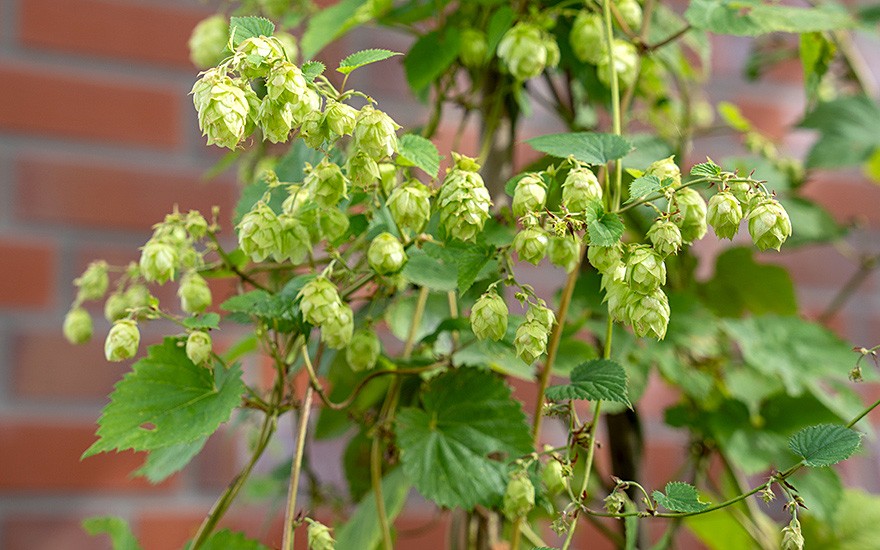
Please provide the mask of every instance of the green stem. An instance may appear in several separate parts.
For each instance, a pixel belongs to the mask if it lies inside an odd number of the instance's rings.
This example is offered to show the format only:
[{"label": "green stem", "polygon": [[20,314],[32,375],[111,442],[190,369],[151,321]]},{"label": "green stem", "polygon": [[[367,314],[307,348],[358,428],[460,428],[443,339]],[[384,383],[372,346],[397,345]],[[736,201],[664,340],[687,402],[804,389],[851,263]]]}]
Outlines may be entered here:
[{"label": "green stem", "polygon": [[519,550],[520,546],[521,534],[521,525],[523,522],[523,518],[519,518],[513,522],[512,528],[513,530],[511,539],[510,550]]},{"label": "green stem", "polygon": [[[296,503],[307,429],[312,404],[313,392],[312,386],[308,384],[300,412],[295,454],[292,465],[287,507],[285,517],[282,550],[293,550],[294,542],[294,523]],[[305,364],[310,364],[307,347],[303,345],[302,351]]]}]

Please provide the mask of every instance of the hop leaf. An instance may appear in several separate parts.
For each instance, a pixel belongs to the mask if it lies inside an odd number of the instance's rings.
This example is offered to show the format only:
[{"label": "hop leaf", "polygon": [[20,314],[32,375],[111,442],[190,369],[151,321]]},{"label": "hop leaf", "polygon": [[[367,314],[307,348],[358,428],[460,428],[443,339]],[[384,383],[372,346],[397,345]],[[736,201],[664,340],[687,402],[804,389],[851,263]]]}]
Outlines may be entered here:
[{"label": "hop leaf", "polygon": [[841,426],[830,424],[823,424],[806,428],[793,435],[789,440],[789,446],[793,452],[799,455],[807,466],[816,467],[829,466],[850,457],[859,447],[861,438],[860,434],[851,429]]},{"label": "hop leaf", "polygon": [[665,494],[655,490],[652,495],[659,505],[664,507],[673,512],[693,513],[701,511],[710,505],[700,501],[699,496],[695,487],[689,484],[682,482],[675,481],[667,483],[665,487]]}]

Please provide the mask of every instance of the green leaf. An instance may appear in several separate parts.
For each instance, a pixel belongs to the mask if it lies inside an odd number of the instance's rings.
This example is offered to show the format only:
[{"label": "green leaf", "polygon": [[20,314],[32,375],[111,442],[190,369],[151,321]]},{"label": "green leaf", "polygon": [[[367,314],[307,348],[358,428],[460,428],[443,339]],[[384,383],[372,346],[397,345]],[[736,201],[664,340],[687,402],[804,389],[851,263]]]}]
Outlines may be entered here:
[{"label": "green leaf", "polygon": [[102,517],[94,517],[88,518],[82,521],[83,528],[89,535],[94,536],[105,534],[109,535],[114,550],[141,550],[141,547],[132,532],[127,522],[123,518],[112,516],[106,516]]},{"label": "green leaf", "polygon": [[121,451],[131,449],[138,451],[149,450],[192,442],[211,434],[224,422],[228,420],[233,410],[239,405],[244,388],[240,368],[237,364],[226,370],[219,367],[212,370],[191,363],[177,338],[166,338],[163,344],[150,346],[147,357],[136,362],[131,371],[116,386],[98,422],[97,441],[83,454],[83,458],[111,450]]},{"label": "green leaf", "polygon": [[793,435],[789,440],[789,446],[793,452],[800,456],[805,465],[815,467],[829,466],[848,458],[860,447],[861,435],[853,430],[840,425],[828,424],[823,424],[806,428]]},{"label": "green leaf", "polygon": [[626,202],[631,202],[658,192],[670,186],[673,182],[672,178],[667,178],[662,181],[656,176],[652,175],[647,175],[636,178],[631,182],[629,190],[629,198]]},{"label": "green leaf", "polygon": [[278,293],[272,294],[263,290],[256,290],[233,296],[219,306],[225,311],[257,317],[271,327],[281,332],[289,332],[301,325],[298,303],[296,301],[296,297],[302,287],[313,277],[309,275],[303,275],[292,278]]},{"label": "green leaf", "polygon": [[480,276],[484,269],[493,257],[495,249],[491,247],[457,242],[452,242],[442,246],[427,243],[423,248],[427,254],[447,264],[455,266],[457,274],[456,280],[458,289],[460,293],[466,292],[478,278],[486,278]]},{"label": "green leaf", "polygon": [[824,76],[828,70],[836,52],[835,43],[830,40],[821,32],[800,34],[800,42],[799,53],[804,75],[804,81],[808,104],[815,104],[818,100],[819,87]]},{"label": "green leaf", "polygon": [[634,149],[632,144],[624,138],[614,134],[590,132],[555,134],[540,136],[526,140],[535,150],[560,158],[567,158],[571,156],[580,161],[589,164],[604,164],[610,161],[622,158]]},{"label": "green leaf", "polygon": [[823,550],[874,550],[877,546],[876,528],[880,520],[880,497],[855,489],[846,489],[835,512],[835,516],[831,522],[818,522],[807,514],[802,522],[805,541],[804,547],[810,549],[819,548]]},{"label": "green leaf", "polygon": [[502,5],[495,10],[489,20],[486,33],[487,45],[487,51],[493,55],[504,34],[511,28],[516,18],[516,14],[512,8],[508,5]]},{"label": "green leaf", "polygon": [[704,301],[717,315],[731,317],[739,317],[746,310],[756,314],[772,313],[783,314],[793,314],[797,312],[797,306],[794,286],[788,273],[784,268],[755,262],[752,249],[743,247],[729,249],[720,255],[716,261],[714,277],[701,286]]},{"label": "green leaf", "polygon": [[692,516],[684,518],[684,525],[705,545],[708,550],[754,550],[754,540],[749,532],[737,519],[733,514],[723,513],[711,513]]},{"label": "green leaf", "polygon": [[836,168],[862,165],[880,145],[880,134],[876,130],[880,125],[880,106],[865,96],[852,96],[821,103],[801,121],[800,126],[804,128],[819,130],[820,136],[807,155],[806,168]]},{"label": "green leaf", "polygon": [[246,17],[231,17],[229,26],[232,39],[233,47],[237,48],[242,42],[252,37],[265,36],[269,37],[273,35],[276,26],[269,20],[261,17],[248,16]]},{"label": "green leaf", "polygon": [[[269,550],[268,547],[256,541],[249,539],[243,534],[224,529],[224,530],[214,533],[200,546],[200,550]],[[192,544],[188,544],[186,548],[189,549]]]},{"label": "green leaf", "polygon": [[426,287],[432,290],[445,292],[457,288],[458,269],[453,263],[443,261],[423,252],[411,251],[408,260],[401,273],[402,277],[407,281],[416,285]]},{"label": "green leaf", "polygon": [[408,163],[421,169],[433,178],[436,178],[439,170],[441,156],[436,146],[429,140],[421,136],[414,134],[404,134],[399,140],[398,144],[399,148],[398,161],[403,160],[407,161]]},{"label": "green leaf", "polygon": [[754,36],[767,33],[776,32],[804,33],[840,29],[852,26],[854,22],[845,10],[838,7],[824,6],[805,8],[786,6],[773,3],[766,3],[761,0],[692,0],[684,15],[686,19],[692,26],[718,34],[744,36]]},{"label": "green leaf", "polygon": [[869,155],[869,157],[862,166],[863,173],[871,180],[875,183],[880,184],[880,146]]},{"label": "green leaf", "polygon": [[367,0],[343,0],[336,4],[316,12],[314,16],[309,19],[307,28],[300,42],[300,46],[303,58],[312,58],[328,44],[341,36],[359,24],[366,22],[369,18],[359,17],[359,9],[368,4]]},{"label": "green leaf", "polygon": [[494,506],[499,504],[506,483],[507,462],[532,451],[530,432],[520,403],[512,398],[510,389],[505,382],[490,372],[469,368],[462,368],[442,374],[431,380],[421,392],[423,408],[405,407],[398,413],[397,434],[404,471],[422,495],[443,507],[473,509],[475,505]]},{"label": "green leaf", "polygon": [[624,167],[630,169],[646,170],[651,163],[658,159],[669,157],[673,152],[668,143],[661,138],[651,134],[645,133],[634,133],[627,136],[634,148],[623,160]]},{"label": "green leaf", "polygon": [[796,476],[788,480],[796,487],[798,492],[808,505],[810,514],[824,522],[829,523],[833,521],[835,513],[838,509],[844,493],[843,485],[839,475],[833,468],[802,468]]},{"label": "green leaf", "polygon": [[690,171],[690,175],[700,177],[719,177],[721,174],[721,168],[710,159],[707,158],[707,162],[695,164]]},{"label": "green leaf", "polygon": [[699,500],[699,496],[695,487],[687,483],[676,481],[666,483],[665,490],[665,494],[655,490],[652,495],[659,505],[670,511],[675,512],[692,513],[701,511],[708,507],[709,503],[704,503]]},{"label": "green leaf", "polygon": [[610,359],[594,359],[579,365],[573,369],[570,377],[571,383],[566,385],[554,386],[547,389],[547,397],[554,400],[583,399],[592,401],[601,400],[623,403],[632,408],[627,392],[627,377],[626,372],[620,364]]},{"label": "green leaf", "polygon": [[301,68],[304,78],[309,82],[313,82],[315,78],[323,73],[326,69],[325,64],[319,61],[310,60],[304,63]]},{"label": "green leaf", "polygon": [[[361,550],[365,548],[375,548],[379,545],[382,536],[376,504],[375,495],[369,491],[360,501],[354,513],[347,522],[336,530],[336,550]],[[393,522],[402,510],[407,498],[411,484],[404,474],[402,468],[397,468],[386,475],[382,481],[382,493],[386,515],[389,522]]]},{"label": "green leaf", "polygon": [[200,330],[217,329],[219,325],[220,317],[217,313],[210,312],[198,316],[185,318],[182,322],[184,326],[189,329]]},{"label": "green leaf", "polygon": [[407,81],[414,93],[422,99],[426,99],[428,89],[455,61],[458,57],[460,49],[460,33],[455,27],[449,26],[442,35],[439,31],[432,31],[420,37],[413,45],[404,59],[404,65]]},{"label": "green leaf", "polygon": [[348,56],[340,62],[336,72],[343,74],[348,74],[361,67],[388,59],[393,56],[404,55],[401,53],[383,49],[365,49]]},{"label": "green leaf", "polygon": [[159,448],[149,453],[143,466],[134,472],[133,475],[146,477],[153,484],[159,483],[168,477],[184,468],[203,448],[207,440],[207,436],[191,442]]},{"label": "green leaf", "polygon": [[590,238],[590,245],[605,247],[612,246],[618,242],[622,236],[625,229],[623,222],[619,215],[612,213],[605,213],[601,203],[595,201],[588,204],[586,211],[588,233]]}]

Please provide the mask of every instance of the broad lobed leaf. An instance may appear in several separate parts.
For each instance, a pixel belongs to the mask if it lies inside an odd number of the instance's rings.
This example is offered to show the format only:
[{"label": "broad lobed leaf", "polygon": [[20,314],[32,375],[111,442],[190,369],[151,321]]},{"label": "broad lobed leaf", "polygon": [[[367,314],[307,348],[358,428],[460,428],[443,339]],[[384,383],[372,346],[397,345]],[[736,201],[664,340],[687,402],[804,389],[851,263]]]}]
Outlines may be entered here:
[{"label": "broad lobed leaf", "polygon": [[571,399],[604,400],[622,403],[631,408],[632,404],[629,399],[627,389],[627,377],[626,372],[620,364],[610,359],[593,359],[577,366],[571,371],[570,384],[550,387],[547,391],[548,398],[555,400]]},{"label": "broad lobed leaf", "polygon": [[614,134],[591,132],[555,134],[540,136],[526,140],[535,150],[560,158],[567,158],[572,155],[576,160],[589,164],[604,164],[610,161],[622,158],[633,150],[632,144],[624,138]]},{"label": "broad lobed leaf", "polygon": [[794,434],[789,440],[789,446],[793,452],[802,458],[805,465],[813,467],[829,466],[848,458],[860,447],[861,435],[853,430],[840,425],[828,424],[822,424],[808,427]]},{"label": "broad lobed leaf", "polygon": [[699,496],[695,487],[687,483],[676,481],[666,483],[665,490],[665,494],[655,490],[652,495],[657,504],[673,512],[691,513],[702,511],[710,505],[700,501]]}]

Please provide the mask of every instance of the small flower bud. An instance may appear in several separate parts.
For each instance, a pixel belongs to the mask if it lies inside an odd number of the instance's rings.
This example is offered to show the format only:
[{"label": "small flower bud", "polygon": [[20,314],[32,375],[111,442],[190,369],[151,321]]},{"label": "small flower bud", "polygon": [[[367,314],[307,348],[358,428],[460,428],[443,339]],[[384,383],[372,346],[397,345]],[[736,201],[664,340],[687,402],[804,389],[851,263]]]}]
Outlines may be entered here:
[{"label": "small flower bud", "polygon": [[472,330],[477,339],[482,340],[489,338],[496,341],[501,340],[505,335],[507,330],[509,310],[503,298],[493,291],[487,291],[475,303],[471,311],[470,322]]},{"label": "small flower bud", "polygon": [[329,528],[318,522],[307,518],[309,524],[308,529],[308,546],[309,550],[335,550],[335,541],[331,536]]},{"label": "small flower bud", "polygon": [[615,514],[621,512],[626,504],[627,500],[623,492],[615,489],[615,490],[603,499],[603,506],[608,513]]},{"label": "small flower bud", "polygon": [[194,28],[188,41],[190,59],[195,66],[200,69],[207,69],[220,63],[223,59],[229,36],[229,25],[225,16],[217,14],[200,21]]},{"label": "small flower bud", "polygon": [[707,223],[712,226],[716,234],[720,238],[733,239],[739,228],[739,224],[743,217],[743,212],[739,202],[731,192],[723,191],[714,195],[709,201],[707,211]]},{"label": "small flower bud", "polygon": [[510,29],[504,34],[498,46],[497,52],[508,72],[520,81],[526,81],[541,74],[547,65],[548,57],[544,34],[538,26],[528,23],[520,22]]},{"label": "small flower bud", "polygon": [[78,288],[77,297],[78,301],[95,300],[101,299],[106,292],[109,284],[109,280],[106,262],[100,261],[91,263],[83,274],[79,278],[75,279],[74,283]]},{"label": "small flower bud", "polygon": [[601,185],[593,172],[588,168],[584,166],[580,166],[570,170],[565,180],[562,185],[562,202],[570,212],[581,212],[585,211],[589,203],[602,200],[603,193]]},{"label": "small flower bud", "polygon": [[313,167],[304,180],[304,186],[312,195],[314,199],[319,205],[330,208],[335,206],[345,197],[347,197],[347,181],[339,166],[325,159],[320,162],[317,166]]},{"label": "small flower bud", "polygon": [[380,275],[387,275],[396,273],[402,269],[407,260],[407,256],[402,244],[398,239],[388,232],[384,232],[373,239],[368,249],[367,256],[370,267]]},{"label": "small flower bud", "polygon": [[210,335],[204,331],[194,331],[189,334],[186,343],[185,348],[187,356],[194,364],[199,365],[207,363],[211,357],[212,353],[212,341]]},{"label": "small flower bud", "polygon": [[594,245],[589,246],[587,253],[588,260],[600,273],[605,273],[616,267],[621,261],[623,255],[622,246],[618,243],[610,247],[602,247]]},{"label": "small flower bud", "polygon": [[195,272],[190,272],[182,277],[178,291],[182,310],[187,313],[201,313],[211,304],[212,300],[211,292],[207,282],[202,276]]},{"label": "small flower bud", "polygon": [[430,217],[431,206],[430,201],[430,190],[415,179],[403,186],[396,188],[388,198],[387,206],[395,222],[401,230],[408,230],[416,234],[423,229]]},{"label": "small flower bud", "polygon": [[656,221],[647,232],[647,236],[651,241],[655,250],[659,253],[662,258],[673,254],[677,254],[681,247],[682,241],[681,233],[677,225],[668,219]]},{"label": "small flower bud", "polygon": [[349,345],[353,335],[353,313],[351,308],[348,304],[340,303],[333,316],[330,316],[321,326],[321,339],[330,349],[342,349]]},{"label": "small flower bud", "polygon": [[486,34],[480,30],[472,28],[466,28],[461,31],[461,49],[459,53],[459,58],[463,66],[470,69],[478,69],[484,66],[488,58],[488,46]]},{"label": "small flower bud", "polygon": [[640,337],[649,336],[661,340],[665,337],[670,315],[668,300],[664,292],[658,288],[648,294],[642,294],[634,291],[630,294],[627,303],[627,318],[635,334]]},{"label": "small flower bud", "polygon": [[152,239],[145,244],[142,250],[139,263],[141,274],[145,280],[163,283],[169,280],[173,280],[178,261],[178,254],[177,250],[173,245]]},{"label": "small flower bud", "polygon": [[565,469],[561,461],[556,459],[551,458],[542,469],[541,476],[542,481],[547,490],[551,495],[561,493],[567,487],[567,477],[565,474]]},{"label": "small flower bud", "polygon": [[524,216],[528,213],[538,212],[543,209],[546,203],[547,195],[546,185],[540,175],[535,173],[527,174],[517,182],[514,193],[512,204],[512,209],[515,216],[520,217]]},{"label": "small flower bud", "polygon": [[666,283],[666,267],[660,255],[650,247],[637,247],[631,253],[626,263],[626,281],[629,287],[634,291],[647,295]]},{"label": "small flower bud", "polygon": [[208,224],[204,217],[198,211],[192,210],[188,212],[185,221],[185,229],[193,239],[200,239],[207,234]]},{"label": "small flower bud", "polygon": [[524,517],[534,508],[535,502],[535,491],[526,471],[520,471],[513,474],[508,482],[503,499],[503,505],[502,509],[506,518],[510,520],[516,520]]},{"label": "small flower bud", "polygon": [[575,18],[569,38],[572,49],[576,57],[580,60],[594,65],[598,64],[600,59],[604,56],[604,28],[601,16],[586,10],[581,10]]},{"label": "small flower bud", "polygon": [[366,189],[373,187],[381,177],[378,163],[366,154],[362,152],[358,152],[354,155],[350,156],[346,164],[346,174],[353,184],[359,188]]},{"label": "small flower bud", "polygon": [[303,286],[298,295],[300,302],[300,310],[305,320],[312,325],[321,326],[330,319],[336,317],[338,310],[342,307],[342,302],[335,285],[323,276],[319,276]]},{"label": "small flower bud", "polygon": [[473,159],[453,154],[456,161],[455,167],[448,172],[440,189],[437,200],[441,225],[446,229],[447,236],[464,241],[472,241],[481,230],[489,216],[489,208],[492,203],[482,178],[477,171],[479,167]]},{"label": "small flower bud", "polygon": [[765,251],[769,249],[779,250],[781,246],[792,233],[792,228],[789,216],[780,203],[774,199],[766,199],[755,206],[751,211],[748,217],[749,232],[756,247],[760,250]]},{"label": "small flower bud", "polygon": [[331,131],[338,136],[351,135],[354,131],[356,124],[356,119],[358,115],[358,111],[354,108],[344,103],[332,100],[328,100],[324,113],[324,122]]},{"label": "small flower bud", "polygon": [[356,372],[373,369],[381,352],[381,343],[374,330],[367,329],[361,329],[353,334],[346,350],[346,360],[352,370]]},{"label": "small flower bud", "polygon": [[520,260],[528,262],[537,265],[542,261],[546,253],[549,243],[549,238],[545,231],[536,227],[533,227],[524,229],[518,233],[514,239],[513,244],[515,250]]},{"label": "small flower bud", "polygon": [[63,324],[63,333],[68,342],[72,344],[82,344],[87,342],[91,339],[93,332],[93,323],[90,315],[83,307],[75,307],[66,314]]},{"label": "small flower bud", "polygon": [[116,292],[107,297],[104,307],[104,316],[111,323],[126,316],[129,305],[125,295],[123,292]]},{"label": "small flower bud", "polygon": [[700,194],[691,188],[686,188],[676,191],[673,199],[678,210],[678,213],[673,220],[680,229],[683,243],[691,243],[702,238],[705,234],[707,230],[706,218],[707,212],[707,208],[706,203]]},{"label": "small flower bud", "polygon": [[523,322],[517,329],[514,341],[517,356],[527,364],[531,365],[535,360],[546,352],[547,341],[549,336],[547,328],[539,322],[534,320]]},{"label": "small flower bud", "polygon": [[616,74],[622,87],[626,88],[631,87],[634,83],[637,75],[637,71],[639,56],[637,48],[631,43],[622,39],[615,38],[612,43],[612,56],[602,55],[597,64],[597,73],[599,80],[609,87],[611,86],[611,58],[613,58]]},{"label": "small flower bud", "polygon": [[237,70],[244,77],[251,80],[267,76],[271,68],[279,62],[286,62],[286,55],[283,47],[278,40],[272,37],[260,36],[253,36],[241,42],[236,49],[235,56]]},{"label": "small flower bud", "polygon": [[364,153],[376,162],[392,155],[397,151],[397,139],[396,132],[400,127],[385,113],[368,105],[360,110],[357,117],[356,124],[353,136],[355,149]]},{"label": "small flower bud", "polygon": [[553,264],[563,268],[568,273],[572,272],[578,265],[580,258],[580,245],[576,238],[570,235],[558,236],[551,237],[548,250],[548,257]]},{"label": "small flower bud", "polygon": [[666,179],[671,179],[673,182],[672,187],[679,187],[681,184],[681,172],[680,167],[674,162],[674,155],[669,157],[655,161],[647,167],[645,175],[652,175],[657,177],[661,182]]},{"label": "small flower bud", "polygon": [[238,239],[241,250],[255,262],[260,262],[271,256],[281,260],[283,247],[283,228],[279,219],[268,205],[261,201],[243,216],[238,226]]},{"label": "small flower bud", "polygon": [[628,25],[631,31],[638,32],[642,24],[642,10],[637,0],[616,0],[617,9],[625,23]]},{"label": "small flower bud", "polygon": [[550,332],[556,321],[556,317],[552,310],[540,304],[530,305],[526,315],[526,322],[536,322],[544,328],[546,332]]},{"label": "small flower bud", "polygon": [[136,322],[131,320],[119,320],[114,323],[105,340],[105,356],[108,361],[117,362],[128,359],[136,355],[140,340],[140,334]]},{"label": "small flower bud", "polygon": [[797,518],[793,518],[787,526],[782,530],[783,536],[781,547],[782,550],[803,550],[805,541],[801,530],[801,526]]}]

